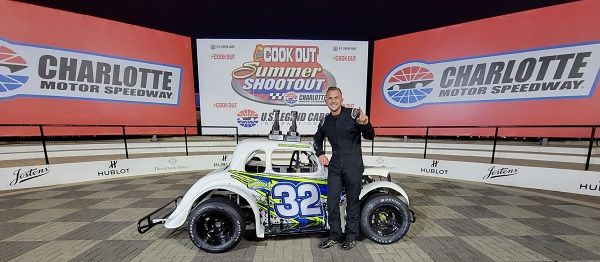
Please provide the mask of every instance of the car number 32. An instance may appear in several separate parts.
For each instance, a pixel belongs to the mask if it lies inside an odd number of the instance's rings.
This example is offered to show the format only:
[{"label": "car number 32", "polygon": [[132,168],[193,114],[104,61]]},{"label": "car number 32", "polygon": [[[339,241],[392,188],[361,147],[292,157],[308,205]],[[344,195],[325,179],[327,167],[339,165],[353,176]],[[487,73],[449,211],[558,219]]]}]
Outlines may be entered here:
[{"label": "car number 32", "polygon": [[301,183],[294,185],[290,183],[282,182],[272,187],[272,197],[275,199],[280,199],[281,203],[275,203],[274,208],[277,214],[281,217],[285,218],[302,217],[322,215],[323,211],[319,203],[320,197],[320,192],[318,186],[313,183]]}]

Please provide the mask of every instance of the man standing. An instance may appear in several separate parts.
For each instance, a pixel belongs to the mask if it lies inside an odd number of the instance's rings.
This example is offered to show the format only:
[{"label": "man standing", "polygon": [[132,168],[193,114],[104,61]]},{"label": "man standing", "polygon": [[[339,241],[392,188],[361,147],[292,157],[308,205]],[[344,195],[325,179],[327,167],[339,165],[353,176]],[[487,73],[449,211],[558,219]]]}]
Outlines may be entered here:
[{"label": "man standing", "polygon": [[[353,110],[342,106],[343,99],[341,90],[337,87],[329,87],[326,93],[326,103],[331,113],[322,119],[314,136],[314,144],[315,150],[321,164],[328,165],[328,197],[327,201],[328,213],[328,221],[330,228],[330,237],[319,244],[319,248],[328,248],[342,241],[341,249],[348,250],[355,247],[360,228],[359,219],[360,214],[359,195],[361,190],[362,176],[364,169],[361,147],[361,134],[366,139],[373,139],[375,134],[372,126],[367,115],[360,110],[356,114],[352,114]],[[341,190],[345,186],[347,204],[346,213],[346,236],[344,240],[341,227],[339,203]],[[326,136],[332,147],[332,155],[330,162],[323,150],[323,141]]]}]

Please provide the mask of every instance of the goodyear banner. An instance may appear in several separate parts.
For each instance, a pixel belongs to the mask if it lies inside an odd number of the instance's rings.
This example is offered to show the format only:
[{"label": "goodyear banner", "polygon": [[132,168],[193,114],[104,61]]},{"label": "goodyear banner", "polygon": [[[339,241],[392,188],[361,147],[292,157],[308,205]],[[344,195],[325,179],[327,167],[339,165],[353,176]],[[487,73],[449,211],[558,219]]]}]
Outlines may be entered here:
[{"label": "goodyear banner", "polygon": [[[325,104],[325,92],[329,86],[338,86],[343,90],[344,104],[350,107],[360,107],[365,109],[366,99],[366,73],[368,57],[368,43],[352,41],[263,40],[231,40],[197,39],[198,55],[198,70],[202,120],[202,126],[238,126],[240,134],[250,134],[265,135],[270,131],[275,117],[273,109],[280,109],[279,121],[285,134],[292,121],[292,111],[298,111],[298,131],[302,134],[313,134],[320,119],[329,111]],[[205,128],[203,134],[230,134],[235,131],[215,128]]]},{"label": "goodyear banner", "polygon": [[[375,126],[408,126],[507,125],[597,125],[600,121],[597,113],[600,108],[600,96],[597,91],[600,68],[600,25],[594,12],[600,8],[600,3],[593,1],[577,2],[508,15],[381,40],[375,42],[371,120]],[[590,137],[591,128],[530,129],[502,128],[498,131],[500,136],[567,137]],[[473,135],[494,136],[494,129],[430,129],[430,135]],[[378,134],[425,134],[419,131],[383,129]]]},{"label": "goodyear banner", "polygon": [[[190,38],[108,20],[10,1],[1,1],[0,9],[0,87],[0,124],[97,125],[196,126],[194,101]],[[98,127],[90,128],[47,127],[44,135],[76,135],[123,134],[118,128]],[[184,128],[126,128],[127,134],[184,134]],[[40,134],[37,128],[14,127],[0,127],[0,136],[36,136]],[[195,133],[194,128],[189,128],[188,133]]]}]

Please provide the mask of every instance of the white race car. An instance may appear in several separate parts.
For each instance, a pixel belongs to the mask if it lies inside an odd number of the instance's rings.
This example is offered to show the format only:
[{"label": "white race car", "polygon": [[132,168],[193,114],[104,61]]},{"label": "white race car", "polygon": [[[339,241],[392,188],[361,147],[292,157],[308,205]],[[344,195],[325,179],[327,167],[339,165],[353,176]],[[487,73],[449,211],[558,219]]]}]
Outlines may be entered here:
[{"label": "white race car", "polygon": [[[174,229],[186,224],[191,241],[200,249],[209,252],[224,252],[236,246],[240,241],[247,227],[254,227],[257,237],[262,238],[271,235],[283,235],[305,233],[324,232],[328,231],[327,216],[327,168],[321,165],[311,143],[278,141],[263,139],[248,139],[239,143],[233,153],[230,164],[224,168],[213,171],[199,179],[185,194],[141,219],[138,223],[138,232],[144,233],[154,226],[163,223],[166,228]],[[405,235],[415,218],[413,212],[409,210],[409,199],[405,191],[391,180],[388,169],[383,168],[366,168],[363,177],[362,190],[360,194],[361,206],[360,222],[362,234],[378,244],[389,244],[398,241]],[[172,204],[177,205],[173,212],[162,218],[151,218]],[[342,221],[345,208],[345,198],[342,193],[340,204]]]}]

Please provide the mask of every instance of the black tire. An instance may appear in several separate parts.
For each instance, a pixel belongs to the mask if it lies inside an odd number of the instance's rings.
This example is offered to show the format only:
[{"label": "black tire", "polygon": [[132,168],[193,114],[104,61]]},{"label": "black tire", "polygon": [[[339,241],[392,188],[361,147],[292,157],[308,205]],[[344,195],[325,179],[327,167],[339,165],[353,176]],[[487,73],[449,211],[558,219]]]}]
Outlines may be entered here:
[{"label": "black tire", "polygon": [[188,231],[191,241],[199,248],[204,251],[212,253],[219,253],[228,251],[237,245],[241,240],[244,234],[246,227],[245,219],[243,215],[242,211],[238,205],[227,199],[221,198],[212,198],[200,204],[192,210],[189,216]]},{"label": "black tire", "polygon": [[405,236],[409,229],[411,216],[409,209],[405,203],[398,198],[394,196],[386,194],[375,194],[367,199],[363,206],[361,213],[361,229],[364,235],[371,240],[379,244],[389,244],[397,242]]}]

